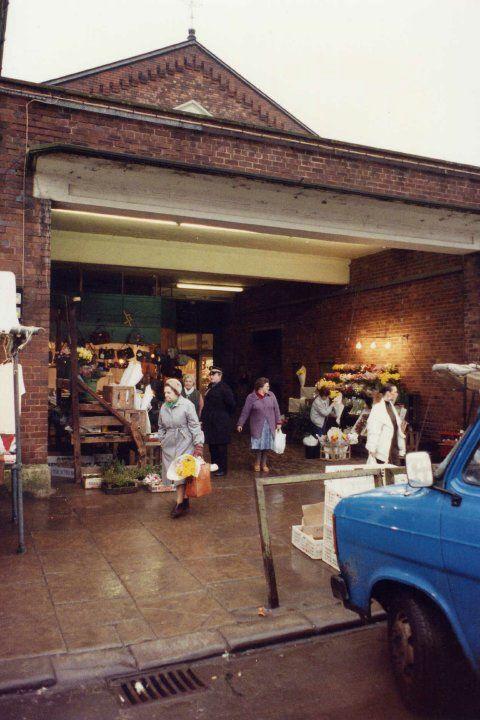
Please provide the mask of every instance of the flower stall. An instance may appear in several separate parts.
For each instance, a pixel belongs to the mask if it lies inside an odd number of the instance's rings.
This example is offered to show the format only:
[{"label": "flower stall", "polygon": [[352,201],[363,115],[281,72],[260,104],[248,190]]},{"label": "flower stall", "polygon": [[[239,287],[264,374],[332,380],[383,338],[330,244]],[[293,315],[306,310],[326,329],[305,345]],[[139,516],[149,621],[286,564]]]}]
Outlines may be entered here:
[{"label": "flower stall", "polygon": [[326,373],[317,383],[316,388],[329,387],[332,399],[341,393],[344,403],[349,414],[355,416],[359,416],[371,401],[380,387],[388,383],[395,384],[401,393],[401,376],[397,366],[390,364],[381,365],[375,364],[364,365],[352,364],[335,364],[330,372]]}]

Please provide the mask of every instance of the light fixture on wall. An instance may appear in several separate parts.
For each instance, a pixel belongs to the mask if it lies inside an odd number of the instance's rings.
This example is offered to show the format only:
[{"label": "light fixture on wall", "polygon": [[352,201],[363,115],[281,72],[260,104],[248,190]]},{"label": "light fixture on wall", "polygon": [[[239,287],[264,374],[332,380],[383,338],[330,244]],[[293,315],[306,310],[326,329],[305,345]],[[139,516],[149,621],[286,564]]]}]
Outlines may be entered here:
[{"label": "light fixture on wall", "polygon": [[363,341],[359,339],[355,344],[355,348],[358,350],[362,349],[364,343],[371,349],[374,350],[378,349],[379,345],[386,350],[393,350],[394,340],[402,340],[404,339],[408,341],[409,335],[405,333],[405,335],[388,336],[384,335],[371,336],[363,339]]}]

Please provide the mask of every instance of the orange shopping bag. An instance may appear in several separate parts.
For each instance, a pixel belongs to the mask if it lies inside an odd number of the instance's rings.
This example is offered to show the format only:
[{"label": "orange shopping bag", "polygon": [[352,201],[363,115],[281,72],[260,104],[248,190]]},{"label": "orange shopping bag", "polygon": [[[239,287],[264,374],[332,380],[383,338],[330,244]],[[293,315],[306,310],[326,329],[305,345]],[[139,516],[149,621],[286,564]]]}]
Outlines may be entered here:
[{"label": "orange shopping bag", "polygon": [[197,498],[208,494],[212,492],[210,466],[208,463],[203,463],[200,468],[198,476],[188,479],[186,483],[186,497],[191,498]]}]

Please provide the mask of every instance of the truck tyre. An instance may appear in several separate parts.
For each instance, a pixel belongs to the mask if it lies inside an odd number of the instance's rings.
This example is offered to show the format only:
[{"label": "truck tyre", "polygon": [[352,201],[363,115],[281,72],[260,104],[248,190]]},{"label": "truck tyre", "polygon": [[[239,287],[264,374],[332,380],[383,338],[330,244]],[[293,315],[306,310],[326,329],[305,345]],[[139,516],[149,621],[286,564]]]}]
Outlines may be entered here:
[{"label": "truck tyre", "polygon": [[410,710],[422,713],[439,709],[443,704],[448,684],[447,662],[449,650],[452,646],[451,632],[444,618],[436,608],[416,594],[407,592],[402,592],[390,598],[388,605],[388,645],[394,677],[402,699]]}]

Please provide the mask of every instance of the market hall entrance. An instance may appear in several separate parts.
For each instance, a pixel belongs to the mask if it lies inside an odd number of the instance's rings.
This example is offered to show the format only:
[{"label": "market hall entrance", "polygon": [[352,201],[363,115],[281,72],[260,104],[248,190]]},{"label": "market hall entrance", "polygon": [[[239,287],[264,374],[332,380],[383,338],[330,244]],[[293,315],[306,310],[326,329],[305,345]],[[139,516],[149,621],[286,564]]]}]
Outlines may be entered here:
[{"label": "market hall entrance", "polygon": [[[328,341],[330,363],[347,360],[341,340],[348,336],[352,315],[352,295],[334,296],[336,289],[350,282],[350,261],[370,262],[370,254],[388,246],[459,253],[473,249],[467,241],[469,216],[451,211],[446,219],[437,209],[391,201],[360,198],[372,210],[359,213],[349,194],[268,184],[268,198],[263,193],[264,183],[241,178],[221,178],[222,188],[193,173],[152,169],[142,172],[137,166],[50,155],[50,163],[38,161],[34,195],[52,201],[52,259],[57,264],[87,265],[99,275],[88,291],[108,292],[115,268],[127,276],[134,268],[145,274],[133,284],[145,289],[145,276],[161,269],[189,274],[189,281],[227,282],[272,281],[267,293],[256,285],[239,295],[251,300],[242,304],[235,322],[225,328],[235,336],[235,353],[240,356],[252,331],[283,326],[289,330],[288,349],[284,333],[282,361],[286,368],[286,350],[304,364],[307,356],[307,386],[318,377],[317,340]],[[173,637],[201,631],[211,641],[218,632],[264,631],[265,618],[258,611],[266,601],[252,488],[252,471],[247,439],[240,439],[232,449],[230,475],[216,483],[214,493],[196,503],[189,516],[176,523],[167,516],[172,502],[167,492],[105,495],[99,490],[87,490],[66,480],[55,481],[56,494],[40,503],[26,499],[27,545],[36,551],[16,559],[15,577],[11,563],[4,567],[4,617],[0,656],[12,657],[11,637],[16,637],[15,653],[22,656],[51,654],[115,648],[114,657],[129,658],[123,647],[162,640],[168,645]],[[304,487],[277,488],[269,499],[272,538],[281,602],[290,606],[292,622],[315,627],[347,619],[330,594],[328,567],[291,547],[291,527],[301,522],[302,504],[321,501],[324,488],[311,486],[307,494]],[[448,257],[450,268],[418,271],[411,295],[401,285],[399,294],[391,284],[381,308],[384,315],[393,317],[403,301],[414,321],[422,322],[415,312],[428,291],[438,305],[450,292],[456,302],[458,258]],[[381,344],[367,335],[403,334],[401,327],[392,331],[384,322],[375,332],[366,324],[374,302],[356,302],[353,341]],[[312,462],[305,459],[302,446],[289,442],[285,456],[273,458],[270,470],[275,475],[311,472]],[[310,296],[322,286],[325,294],[322,334],[310,331],[316,311]],[[305,297],[299,297],[299,286],[279,300],[278,282],[304,282]],[[7,548],[9,502],[0,506]],[[289,367],[283,376],[298,396],[298,380]],[[431,293],[442,271],[448,293]],[[391,280],[394,267],[382,261],[379,274]],[[125,277],[124,293],[134,295],[129,277]],[[129,330],[120,317],[122,345]],[[450,314],[440,318],[450,335]],[[284,307],[287,299],[299,310],[294,314]],[[429,321],[435,333],[443,332],[434,318]],[[426,289],[419,302],[418,289],[422,283]],[[372,283],[369,266],[363,275]],[[317,367],[311,370],[309,360],[314,357]],[[234,345],[225,340],[222,352]]]}]

